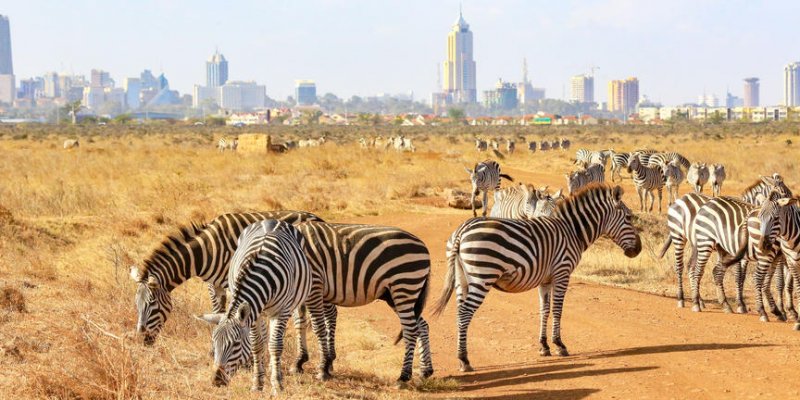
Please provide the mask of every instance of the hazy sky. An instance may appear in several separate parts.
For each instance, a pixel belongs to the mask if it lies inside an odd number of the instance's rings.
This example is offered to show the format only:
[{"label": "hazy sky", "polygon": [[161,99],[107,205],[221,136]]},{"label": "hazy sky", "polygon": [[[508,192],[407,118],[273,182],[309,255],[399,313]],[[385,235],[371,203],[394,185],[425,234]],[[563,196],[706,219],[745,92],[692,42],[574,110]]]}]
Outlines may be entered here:
[{"label": "hazy sky", "polygon": [[[457,17],[459,1],[308,0],[280,1],[124,1],[80,0],[60,1],[4,1],[0,13],[10,17],[15,74],[20,79],[54,70],[88,74],[93,67],[108,70],[119,84],[125,76],[136,76],[145,68],[165,73],[174,89],[189,93],[193,84],[205,82],[205,62],[217,46],[228,60],[231,80],[255,80],[266,85],[268,96],[281,99],[293,93],[294,79],[315,79],[319,95],[330,91],[342,97],[414,91],[416,99],[427,98],[436,88],[436,70],[445,56],[446,35]],[[704,90],[723,98],[727,87],[741,97],[744,77],[760,77],[762,105],[782,102],[782,66],[800,58],[800,0],[674,0],[664,1],[604,0],[562,1],[469,0],[463,2],[464,17],[473,31],[479,91],[490,88],[499,77],[509,81],[520,81],[522,59],[527,56],[532,84],[546,88],[548,97],[559,98],[568,93],[568,78],[596,66],[596,99],[606,101],[607,80],[638,76],[641,94],[668,104],[694,101]]]}]

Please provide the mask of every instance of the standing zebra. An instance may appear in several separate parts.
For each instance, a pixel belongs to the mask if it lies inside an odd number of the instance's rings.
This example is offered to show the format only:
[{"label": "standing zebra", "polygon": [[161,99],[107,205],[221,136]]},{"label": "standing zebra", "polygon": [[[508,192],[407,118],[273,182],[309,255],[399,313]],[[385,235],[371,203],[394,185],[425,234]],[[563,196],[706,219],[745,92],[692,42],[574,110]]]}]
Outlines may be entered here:
[{"label": "standing zebra", "polygon": [[771,176],[761,176],[759,180],[748,186],[742,194],[742,200],[755,205],[761,205],[761,201],[758,199],[764,199],[768,197],[770,193],[774,190],[782,197],[792,197],[792,192],[785,184],[781,175],[775,173]]},{"label": "standing zebra", "polygon": [[683,172],[679,166],[677,160],[673,160],[664,166],[662,169],[668,194],[668,204],[670,205],[675,202],[679,194],[679,189],[680,183],[684,180],[684,176]]},{"label": "standing zebra", "polygon": [[687,183],[693,186],[696,193],[702,193],[703,187],[709,179],[709,171],[705,163],[692,163],[688,170],[687,175]]},{"label": "standing zebra", "polygon": [[[674,250],[674,268],[677,280],[677,303],[680,308],[684,307],[683,273],[684,267],[684,253],[687,241],[691,234],[697,211],[710,199],[706,196],[698,193],[688,193],[674,202],[668,209],[667,220],[669,235],[659,254],[659,258],[663,258],[671,244]],[[690,273],[694,265],[692,261],[688,265],[688,270]]]},{"label": "standing zebra", "polygon": [[534,153],[536,152],[537,146],[537,142],[533,141],[529,141],[531,142],[528,142],[528,148],[529,152]]},{"label": "standing zebra", "polygon": [[612,172],[612,182],[615,182],[617,177],[622,182],[621,170],[627,167],[628,161],[631,153],[617,153],[612,150],[610,153]]},{"label": "standing zebra", "polygon": [[479,193],[483,192],[483,216],[486,217],[488,206],[488,190],[498,191],[500,187],[500,177],[513,182],[513,178],[506,174],[500,173],[500,166],[496,161],[490,160],[485,161],[474,165],[473,171],[467,168],[464,169],[470,174],[470,179],[472,184],[471,201],[473,216],[476,217],[477,215],[475,208],[475,198]]},{"label": "standing zebra", "polygon": [[218,151],[223,152],[226,150],[230,150],[235,151],[238,147],[238,139],[232,138],[228,138],[224,137],[219,139],[217,149],[218,147]]},{"label": "standing zebra", "polygon": [[486,141],[476,138],[475,141],[475,146],[477,151],[480,152],[484,152],[488,150],[488,145]]},{"label": "standing zebra", "polygon": [[[418,340],[420,348],[420,376],[424,378],[433,374],[427,322],[421,317],[426,301],[430,268],[429,253],[424,243],[415,236],[398,228],[370,225],[338,224],[310,221],[296,226],[306,239],[304,250],[315,278],[311,293],[320,292],[326,305],[325,322],[328,334],[328,356],[323,355],[324,371],[331,371],[335,353],[336,306],[355,307],[366,305],[380,299],[386,302],[400,318],[402,330],[395,343],[405,340],[405,354],[401,373],[397,384],[401,386],[410,379],[415,347]],[[298,356],[295,369],[302,370],[302,364],[309,358],[301,328]]]},{"label": "standing zebra", "polygon": [[652,154],[647,158],[647,162],[642,161],[643,164],[649,167],[658,167],[662,168],[666,166],[669,162],[676,161],[681,166],[686,169],[690,168],[691,164],[688,159],[679,153],[675,152],[668,152],[664,153],[656,153]]},{"label": "standing zebra", "polygon": [[586,169],[574,172],[570,174],[566,174],[568,193],[571,194],[588,185],[591,183],[604,183],[604,174],[605,170],[603,164],[590,164]]},{"label": "standing zebra", "polygon": [[561,189],[552,196],[547,192],[547,187],[536,189],[531,185],[520,184],[519,186],[513,186],[494,192],[494,203],[489,216],[496,218],[528,219],[537,217],[550,215],[554,209],[557,201],[561,196]]},{"label": "standing zebra", "polygon": [[664,177],[660,169],[647,167],[640,161],[639,155],[635,154],[630,157],[628,164],[628,172],[632,174],[633,179],[640,201],[640,211],[644,211],[646,207],[647,197],[650,197],[650,205],[647,212],[652,212],[655,199],[653,193],[654,189],[658,191],[659,213],[662,213],[662,195],[664,184]]},{"label": "standing zebra", "polygon": [[712,164],[709,171],[710,175],[709,182],[712,186],[712,194],[714,198],[720,196],[721,187],[723,183],[726,178],[726,173],[725,168],[723,164]]},{"label": "standing zebra", "polygon": [[506,150],[509,155],[513,154],[515,151],[515,141],[510,139],[506,139]]},{"label": "standing zebra", "polygon": [[587,149],[579,149],[576,153],[576,158],[575,163],[577,164],[581,163],[590,164],[602,164],[605,168],[609,155],[613,154],[613,150],[592,151]]},{"label": "standing zebra", "polygon": [[[312,273],[303,251],[305,240],[300,232],[291,224],[275,220],[262,220],[246,227],[239,237],[228,274],[229,289],[231,293],[231,303],[225,313],[203,315],[202,319],[215,326],[212,336],[214,351],[214,375],[213,382],[215,386],[227,386],[234,373],[252,359],[254,376],[252,390],[263,391],[264,381],[265,336],[266,327],[264,319],[269,319],[269,348],[272,392],[275,396],[282,388],[281,358],[283,349],[283,339],[287,322],[291,313],[308,299],[312,283]],[[317,309],[322,310],[322,297],[317,292],[315,302]],[[324,338],[324,323],[321,319],[317,322],[320,328],[320,338]]]},{"label": "standing zebra", "polygon": [[546,141],[541,141],[540,144],[540,149],[542,152],[551,150],[550,149],[550,143]]},{"label": "standing zebra", "polygon": [[467,348],[467,330],[475,313],[492,287],[505,292],[519,293],[539,287],[540,309],[540,355],[551,355],[546,333],[551,297],[553,301],[553,342],[557,347],[556,354],[564,356],[569,354],[561,338],[560,325],[563,303],[571,274],[580,260],[583,253],[601,236],[608,237],[624,250],[625,256],[634,257],[641,252],[641,241],[632,222],[632,214],[622,200],[623,190],[618,186],[613,188],[597,183],[562,201],[553,216],[524,220],[500,219],[470,219],[457,228],[448,241],[447,250],[448,269],[442,294],[433,311],[434,315],[441,314],[455,289],[457,296],[458,352],[462,372],[471,371]]},{"label": "standing zebra", "polygon": [[651,149],[640,149],[632,152],[630,154],[632,157],[634,154],[638,154],[640,158],[641,163],[644,165],[649,165],[649,158],[655,154],[661,153],[660,151]]},{"label": "standing zebra", "polygon": [[571,145],[571,144],[570,140],[565,138],[561,138],[560,141],[560,147],[562,151],[570,150],[569,149]]},{"label": "standing zebra", "polygon": [[207,283],[214,313],[225,312],[225,290],[228,286],[227,278],[230,258],[237,246],[237,239],[244,228],[253,223],[267,219],[276,219],[295,224],[307,220],[322,221],[319,217],[310,213],[299,211],[268,211],[264,212],[236,213],[224,214],[205,225],[194,225],[182,228],[178,235],[169,237],[145,259],[142,267],[131,267],[131,276],[138,285],[135,300],[138,315],[137,332],[143,339],[144,345],[152,345],[163,327],[172,309],[171,291],[193,277],[200,277]]}]

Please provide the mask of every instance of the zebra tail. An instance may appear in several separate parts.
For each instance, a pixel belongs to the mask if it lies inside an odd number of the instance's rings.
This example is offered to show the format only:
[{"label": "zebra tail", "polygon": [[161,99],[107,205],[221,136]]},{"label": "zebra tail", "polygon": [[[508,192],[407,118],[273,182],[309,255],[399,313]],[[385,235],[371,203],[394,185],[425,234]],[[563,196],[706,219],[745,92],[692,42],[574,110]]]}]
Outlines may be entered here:
[{"label": "zebra tail", "polygon": [[506,174],[499,174],[500,177],[510,181],[513,182],[514,182],[513,178],[510,176]]},{"label": "zebra tail", "polygon": [[[415,303],[414,308],[415,320],[419,320],[425,307],[428,295],[428,285],[430,274],[429,274],[424,283]],[[394,341],[394,345],[398,344],[403,338],[403,333],[402,329],[401,329]]]},{"label": "zebra tail", "polygon": [[666,241],[662,247],[662,249],[661,249],[658,257],[659,259],[663,258],[665,254],[669,248],[671,244],[671,237],[668,236]]},{"label": "zebra tail", "polygon": [[437,317],[440,316],[443,311],[446,307],[453,294],[455,287],[458,264],[457,256],[458,257],[459,240],[457,236],[449,255],[448,256],[448,267],[442,292],[432,311],[432,315]]}]

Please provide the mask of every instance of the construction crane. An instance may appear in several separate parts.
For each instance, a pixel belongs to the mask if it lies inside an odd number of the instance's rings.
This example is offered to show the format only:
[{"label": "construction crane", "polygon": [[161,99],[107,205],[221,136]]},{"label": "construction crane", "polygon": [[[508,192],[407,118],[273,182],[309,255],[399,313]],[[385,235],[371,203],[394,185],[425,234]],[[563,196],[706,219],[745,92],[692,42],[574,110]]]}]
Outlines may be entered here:
[{"label": "construction crane", "polygon": [[595,70],[599,70],[600,68],[601,67],[597,66],[591,65],[593,66],[590,66],[591,75],[593,78],[595,74]]}]

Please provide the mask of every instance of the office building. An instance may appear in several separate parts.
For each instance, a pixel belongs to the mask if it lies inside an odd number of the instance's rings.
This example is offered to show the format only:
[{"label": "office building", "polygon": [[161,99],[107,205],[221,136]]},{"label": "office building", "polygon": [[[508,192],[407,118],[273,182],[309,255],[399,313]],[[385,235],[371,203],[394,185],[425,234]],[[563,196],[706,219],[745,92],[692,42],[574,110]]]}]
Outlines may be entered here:
[{"label": "office building", "polygon": [[228,63],[224,56],[217,50],[206,63],[206,87],[218,87],[224,85],[228,80]]},{"label": "office building", "polygon": [[444,71],[443,92],[447,94],[451,103],[473,103],[477,102],[476,77],[476,64],[473,57],[473,36],[460,11],[459,16],[448,35],[447,44],[447,60],[443,63]]},{"label": "office building", "polygon": [[576,75],[571,78],[570,90],[570,101],[577,103],[594,103],[594,80],[593,76],[587,75]]},{"label": "office building", "polygon": [[43,76],[44,90],[44,97],[51,98],[56,98],[61,97],[61,89],[59,83],[58,74],[54,72],[49,72],[51,73],[47,73]]},{"label": "office building", "polygon": [[296,80],[295,91],[296,104],[299,106],[309,106],[314,104],[317,102],[316,87],[315,82],[310,80]]},{"label": "office building", "polygon": [[101,70],[92,69],[91,74],[90,86],[104,88],[109,87],[113,87],[114,83],[110,76],[109,72]]},{"label": "office building", "polygon": [[744,103],[743,99],[739,97],[735,96],[728,92],[726,95],[726,100],[725,104],[726,108],[730,108],[743,107]]},{"label": "office building", "polygon": [[14,75],[12,59],[11,41],[10,34],[10,25],[8,17],[0,14],[0,75]]},{"label": "office building", "polygon": [[710,107],[719,107],[719,99],[713,94],[704,94],[699,96],[698,95],[698,99],[697,104],[701,106]]},{"label": "office building", "polygon": [[608,110],[611,112],[622,113],[625,117],[635,112],[639,99],[639,80],[633,76],[624,80],[614,80],[609,82],[608,99]]},{"label": "office building", "polygon": [[759,107],[759,88],[760,90],[759,78],[752,77],[744,79],[745,82],[744,87],[744,107]]},{"label": "office building", "polygon": [[133,109],[138,109],[140,106],[141,82],[141,78],[126,78],[123,82],[123,88],[125,92],[125,102],[128,108]]},{"label": "office building", "polygon": [[788,107],[795,107],[800,106],[800,62],[794,62],[785,66],[784,71],[784,94],[783,96],[784,100],[783,104]]},{"label": "office building", "polygon": [[510,110],[516,108],[518,104],[517,89],[516,85],[508,82],[504,82],[500,79],[493,90],[484,91],[483,94],[484,105],[486,108],[498,110]]}]

